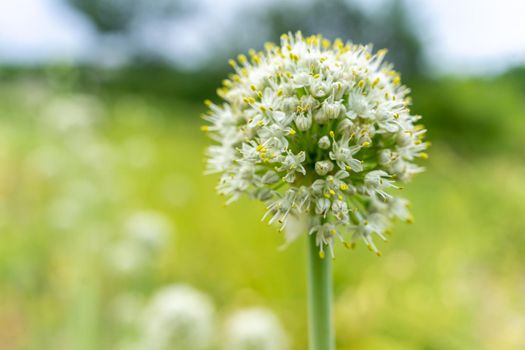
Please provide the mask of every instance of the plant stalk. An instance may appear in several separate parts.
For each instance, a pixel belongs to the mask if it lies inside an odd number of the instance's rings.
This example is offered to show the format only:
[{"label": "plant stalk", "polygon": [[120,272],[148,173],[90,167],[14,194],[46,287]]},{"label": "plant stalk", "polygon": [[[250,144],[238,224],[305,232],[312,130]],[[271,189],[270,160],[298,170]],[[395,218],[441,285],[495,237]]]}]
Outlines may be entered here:
[{"label": "plant stalk", "polygon": [[309,350],[335,350],[335,337],[332,320],[332,307],[331,303],[332,299],[332,262],[330,257],[320,258],[318,248],[315,241],[315,234],[308,236],[308,312]]}]

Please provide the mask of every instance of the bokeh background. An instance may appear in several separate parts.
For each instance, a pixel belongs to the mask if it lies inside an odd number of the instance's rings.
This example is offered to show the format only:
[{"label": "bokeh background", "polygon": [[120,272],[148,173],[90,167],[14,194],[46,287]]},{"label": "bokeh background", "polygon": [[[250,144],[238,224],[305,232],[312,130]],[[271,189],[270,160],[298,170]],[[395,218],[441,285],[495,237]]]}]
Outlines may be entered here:
[{"label": "bokeh background", "polygon": [[217,176],[203,176],[203,154],[208,141],[199,131],[204,98],[211,98],[228,72],[227,59],[252,47],[259,50],[265,41],[276,41],[282,32],[299,30],[390,48],[388,55],[412,90],[414,112],[423,115],[432,145],[426,173],[417,177],[404,191],[413,204],[414,224],[397,223],[390,243],[380,245],[384,255],[380,259],[362,247],[352,252],[337,247],[335,266],[335,306],[338,349],[459,349],[525,349],[525,4],[519,0],[480,1],[470,0],[281,1],[231,0],[19,0],[0,3],[0,349],[139,349],[141,311],[158,290],[173,284],[190,286],[206,295],[215,309],[212,349],[220,349],[227,315],[245,307],[264,307],[276,314],[293,350],[306,349],[305,240],[299,240],[282,252],[277,249],[284,240],[275,228],[260,222],[265,208],[245,199],[226,207],[214,190]]}]

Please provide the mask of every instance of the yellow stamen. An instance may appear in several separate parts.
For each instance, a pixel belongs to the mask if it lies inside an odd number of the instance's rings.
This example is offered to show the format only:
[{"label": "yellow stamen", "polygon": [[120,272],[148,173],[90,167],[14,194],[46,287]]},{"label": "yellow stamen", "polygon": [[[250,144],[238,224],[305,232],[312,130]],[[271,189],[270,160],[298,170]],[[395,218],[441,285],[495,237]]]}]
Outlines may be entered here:
[{"label": "yellow stamen", "polygon": [[398,75],[396,76],[395,76],[392,82],[392,83],[394,86],[399,85],[401,80],[400,81],[400,76]]},{"label": "yellow stamen", "polygon": [[268,51],[271,51],[275,46],[275,44],[271,42],[267,42],[264,44],[264,48]]},{"label": "yellow stamen", "polygon": [[333,44],[334,48],[341,49],[344,47],[344,44],[342,40],[338,38],[338,39],[335,40]]},{"label": "yellow stamen", "polygon": [[388,49],[384,48],[377,51],[377,53],[378,56],[383,56],[387,54],[388,53]]},{"label": "yellow stamen", "polygon": [[237,57],[238,61],[242,64],[248,63],[247,62],[247,57],[243,54],[239,54]]},{"label": "yellow stamen", "polygon": [[224,88],[218,88],[216,91],[217,95],[224,98],[224,97],[226,94],[228,90]]}]

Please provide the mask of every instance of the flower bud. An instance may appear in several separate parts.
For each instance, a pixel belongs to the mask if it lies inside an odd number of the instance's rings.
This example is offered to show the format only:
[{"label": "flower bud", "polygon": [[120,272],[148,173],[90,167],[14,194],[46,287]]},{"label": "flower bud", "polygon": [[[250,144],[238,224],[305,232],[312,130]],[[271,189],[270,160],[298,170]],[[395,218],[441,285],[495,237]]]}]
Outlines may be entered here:
[{"label": "flower bud", "polygon": [[325,215],[328,210],[330,209],[331,203],[329,199],[322,197],[318,199],[317,199],[315,204],[316,204],[315,212],[319,215]]},{"label": "flower bud", "polygon": [[341,104],[337,103],[330,103],[325,101],[319,110],[317,110],[314,116],[315,121],[321,124],[323,124],[329,121],[330,120],[337,119],[341,112],[342,108]]},{"label": "flower bud", "polygon": [[329,92],[330,91],[330,87],[329,83],[317,80],[316,80],[311,84],[310,89],[311,95],[317,98],[321,98],[326,96]]},{"label": "flower bud", "polygon": [[304,131],[309,130],[312,124],[312,117],[310,113],[302,113],[298,115],[297,115],[295,119],[295,123],[297,127],[300,131]]},{"label": "flower bud", "polygon": [[318,144],[319,148],[326,150],[330,148],[331,144],[329,137],[325,135],[319,139]]},{"label": "flower bud", "polygon": [[281,105],[282,111],[286,113],[294,113],[298,105],[299,101],[297,98],[298,97],[287,97],[282,100]]},{"label": "flower bud", "polygon": [[332,162],[328,160],[323,160],[325,161],[319,161],[315,163],[315,170],[318,175],[323,176],[327,174],[331,171],[333,170],[334,166]]},{"label": "flower bud", "polygon": [[352,125],[353,127],[353,122],[349,119],[346,118],[340,122],[337,128],[337,132],[342,134],[346,136],[350,136],[352,134],[353,130]]},{"label": "flower bud", "polygon": [[395,174],[400,174],[404,173],[406,169],[406,165],[404,161],[400,158],[396,158],[398,159],[393,160],[391,166],[391,171]]},{"label": "flower bud", "polygon": [[294,85],[295,88],[299,88],[310,85],[310,80],[311,82],[312,77],[310,74],[306,73],[299,73],[293,77],[293,81]]},{"label": "flower bud", "polygon": [[392,152],[390,149],[386,149],[382,151],[381,150],[379,157],[379,164],[383,165],[384,166],[390,164],[392,161]]},{"label": "flower bud", "polygon": [[332,203],[332,204],[331,208],[335,216],[340,220],[344,222],[348,221],[348,207],[346,202],[341,200],[337,200]]},{"label": "flower bud", "polygon": [[265,184],[272,184],[278,182],[280,179],[279,175],[274,171],[272,170],[270,170],[266,172],[262,178],[262,182]]},{"label": "flower bud", "polygon": [[267,201],[273,197],[273,194],[271,190],[267,188],[263,188],[259,190],[256,193],[255,197],[259,200],[264,202]]},{"label": "flower bud", "polygon": [[398,134],[397,135],[396,141],[399,146],[404,147],[402,146],[407,146],[411,143],[412,139],[412,137],[407,133],[403,132]]},{"label": "flower bud", "polygon": [[347,85],[349,84],[341,82],[340,82],[336,82],[332,84],[333,95],[334,99],[338,100],[342,98],[343,98],[344,95],[348,86]]}]

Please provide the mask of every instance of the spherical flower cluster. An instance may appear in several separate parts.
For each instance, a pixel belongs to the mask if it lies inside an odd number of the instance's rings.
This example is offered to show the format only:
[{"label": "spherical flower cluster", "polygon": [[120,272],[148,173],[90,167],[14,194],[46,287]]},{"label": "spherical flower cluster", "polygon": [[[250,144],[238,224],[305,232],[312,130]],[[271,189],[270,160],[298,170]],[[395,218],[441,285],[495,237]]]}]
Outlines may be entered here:
[{"label": "spherical flower cluster", "polygon": [[249,57],[239,55],[237,61],[229,61],[236,73],[224,82],[218,93],[224,101],[218,105],[206,100],[210,110],[203,118],[210,123],[202,128],[217,144],[208,148],[208,173],[222,173],[218,188],[219,193],[229,196],[229,202],[236,200],[243,193],[266,203],[269,223],[279,222],[284,229],[289,217],[308,216],[311,221],[309,234],[315,235],[321,258],[325,255],[324,249],[328,246],[333,256],[334,240],[339,239],[347,246],[354,246],[357,240],[363,240],[370,250],[380,254],[372,239],[374,234],[383,239],[393,218],[410,221],[407,201],[390,193],[423,169],[414,163],[416,158],[427,158],[425,151],[428,145],[423,139],[426,130],[416,122],[421,118],[410,113],[409,89],[401,84],[399,74],[383,61],[386,49],[373,53],[371,47],[344,43],[339,39],[331,42],[319,35],[303,38],[301,33],[282,35],[280,47],[267,42],[264,52],[249,51]]}]

